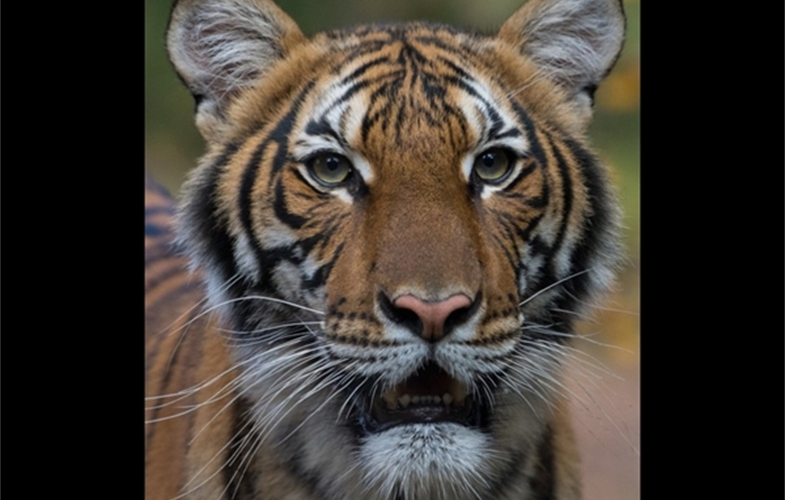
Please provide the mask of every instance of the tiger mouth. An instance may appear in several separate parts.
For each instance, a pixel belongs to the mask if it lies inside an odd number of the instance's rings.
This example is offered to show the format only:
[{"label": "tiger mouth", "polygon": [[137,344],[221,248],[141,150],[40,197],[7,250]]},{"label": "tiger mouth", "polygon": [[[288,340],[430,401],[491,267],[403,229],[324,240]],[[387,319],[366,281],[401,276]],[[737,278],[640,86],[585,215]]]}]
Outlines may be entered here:
[{"label": "tiger mouth", "polygon": [[469,427],[483,427],[487,416],[487,407],[480,399],[470,394],[467,386],[455,379],[434,363],[428,363],[416,373],[403,382],[387,390],[379,396],[367,398],[365,404],[359,408],[359,423],[364,433],[378,433],[402,425],[452,422]]}]

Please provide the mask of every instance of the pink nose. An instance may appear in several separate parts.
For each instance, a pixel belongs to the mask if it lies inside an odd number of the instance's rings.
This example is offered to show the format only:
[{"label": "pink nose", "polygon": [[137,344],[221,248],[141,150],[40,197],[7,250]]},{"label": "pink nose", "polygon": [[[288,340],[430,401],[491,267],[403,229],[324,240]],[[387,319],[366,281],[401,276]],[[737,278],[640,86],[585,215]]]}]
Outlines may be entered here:
[{"label": "pink nose", "polygon": [[425,302],[412,295],[404,295],[399,297],[394,300],[393,305],[397,308],[410,310],[416,314],[422,323],[422,328],[418,335],[427,341],[434,342],[438,341],[445,336],[444,328],[447,318],[455,311],[471,306],[472,302],[468,296],[462,294],[458,294],[441,301],[435,302]]}]

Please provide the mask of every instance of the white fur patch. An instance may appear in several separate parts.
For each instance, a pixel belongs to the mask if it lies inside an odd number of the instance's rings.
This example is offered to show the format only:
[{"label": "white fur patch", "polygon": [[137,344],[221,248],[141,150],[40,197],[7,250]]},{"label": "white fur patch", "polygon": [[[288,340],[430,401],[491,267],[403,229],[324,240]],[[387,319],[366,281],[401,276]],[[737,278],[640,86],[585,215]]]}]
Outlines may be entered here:
[{"label": "white fur patch", "polygon": [[359,454],[364,479],[369,488],[379,491],[379,498],[426,499],[439,499],[472,497],[472,492],[479,493],[482,489],[483,477],[492,466],[491,440],[484,433],[456,424],[455,423],[403,425],[368,437],[362,443]]},{"label": "white fur patch", "polygon": [[255,257],[256,253],[246,233],[239,233],[237,237],[233,248],[234,254],[234,258],[238,265],[240,272],[245,276],[256,282],[260,271],[258,263]]}]

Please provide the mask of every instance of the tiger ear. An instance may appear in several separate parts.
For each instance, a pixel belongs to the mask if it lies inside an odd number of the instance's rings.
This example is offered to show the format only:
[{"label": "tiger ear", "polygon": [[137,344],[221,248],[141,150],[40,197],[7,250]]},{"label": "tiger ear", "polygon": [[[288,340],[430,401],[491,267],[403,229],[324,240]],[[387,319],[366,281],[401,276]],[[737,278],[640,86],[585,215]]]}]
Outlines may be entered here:
[{"label": "tiger ear", "polygon": [[305,40],[296,23],[278,7],[268,0],[178,0],[173,8],[167,32],[167,45],[169,56],[178,73],[196,100],[196,124],[203,136],[208,140],[221,132],[228,103],[242,90],[253,85],[261,75],[277,61],[284,58],[291,49]]},{"label": "tiger ear", "polygon": [[530,0],[513,14],[504,24],[499,33],[499,37],[516,48],[521,54],[530,58],[552,79],[571,93],[573,97],[591,106],[594,91],[599,83],[608,73],[619,56],[623,44],[625,32],[625,19],[621,0]]}]

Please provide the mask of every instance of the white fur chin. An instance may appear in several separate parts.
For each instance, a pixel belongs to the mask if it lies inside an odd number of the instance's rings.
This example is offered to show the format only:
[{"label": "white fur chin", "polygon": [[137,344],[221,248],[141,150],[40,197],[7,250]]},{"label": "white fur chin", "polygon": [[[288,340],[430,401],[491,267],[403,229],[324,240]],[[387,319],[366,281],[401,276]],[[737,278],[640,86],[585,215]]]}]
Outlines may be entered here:
[{"label": "white fur chin", "polygon": [[360,462],[368,489],[379,492],[378,498],[400,498],[407,500],[426,498],[431,499],[453,499],[476,498],[483,489],[482,484],[488,479],[483,477],[490,468],[488,457],[492,455],[490,438],[478,431],[453,423],[419,424],[398,426],[365,439],[360,450]]}]

